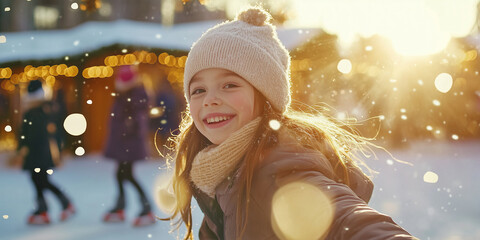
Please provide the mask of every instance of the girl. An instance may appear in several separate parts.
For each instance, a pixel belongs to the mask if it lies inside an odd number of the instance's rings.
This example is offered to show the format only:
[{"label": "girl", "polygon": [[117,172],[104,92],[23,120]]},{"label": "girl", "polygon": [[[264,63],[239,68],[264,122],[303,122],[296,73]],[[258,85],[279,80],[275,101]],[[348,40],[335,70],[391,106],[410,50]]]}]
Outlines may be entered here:
[{"label": "girl", "polygon": [[60,189],[49,180],[49,175],[53,172],[52,170],[59,159],[59,147],[56,141],[58,131],[56,121],[56,112],[54,111],[53,104],[46,100],[41,80],[34,80],[29,82],[27,89],[28,93],[25,100],[27,107],[22,124],[18,148],[18,154],[17,158],[24,159],[23,165],[23,169],[30,172],[31,178],[36,191],[37,210],[28,218],[28,224],[47,224],[51,222],[48,213],[48,207],[43,192],[48,189],[58,198],[62,206],[62,211],[59,220],[64,221],[70,218],[75,212],[74,208],[70,201]]},{"label": "girl", "polygon": [[391,218],[372,209],[367,204],[373,191],[373,184],[355,164],[355,154],[369,146],[367,140],[342,129],[321,115],[315,116],[293,111],[290,107],[290,55],[278,39],[274,27],[269,23],[270,15],[260,8],[251,8],[237,15],[236,20],[220,24],[210,29],[193,45],[186,62],[184,77],[184,91],[188,104],[187,113],[180,127],[180,134],[174,139],[175,157],[175,174],[173,180],[173,189],[177,201],[170,220],[180,215],[177,224],[185,223],[187,229],[186,238],[192,238],[191,196],[195,198],[204,215],[199,234],[200,239],[414,239],[410,234],[393,222]]},{"label": "girl", "polygon": [[126,205],[125,199],[124,182],[129,181],[134,186],[138,193],[140,200],[142,210],[134,221],[133,226],[142,226],[152,224],[155,222],[149,201],[145,193],[133,175],[133,169],[134,163],[145,159],[147,155],[145,140],[147,135],[148,127],[148,100],[146,92],[139,77],[133,67],[127,65],[119,67],[117,77],[115,80],[115,87],[118,92],[112,107],[112,114],[110,122],[110,129],[105,152],[105,157],[116,160],[117,166],[116,178],[118,190],[118,195],[115,206],[103,217],[104,222],[123,222],[125,218],[124,210]]}]

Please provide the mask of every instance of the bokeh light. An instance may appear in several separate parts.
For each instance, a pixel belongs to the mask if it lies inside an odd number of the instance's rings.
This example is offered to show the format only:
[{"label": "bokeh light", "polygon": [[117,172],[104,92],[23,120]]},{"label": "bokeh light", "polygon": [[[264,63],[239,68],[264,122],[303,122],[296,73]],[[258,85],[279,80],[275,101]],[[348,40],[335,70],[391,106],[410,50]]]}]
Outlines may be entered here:
[{"label": "bokeh light", "polygon": [[438,175],[436,173],[429,171],[428,171],[424,174],[423,178],[424,182],[429,183],[437,183],[438,181]]},{"label": "bokeh light", "polygon": [[78,113],[73,113],[66,117],[66,118],[63,125],[65,129],[69,134],[74,136],[78,136],[82,134],[86,131],[87,125],[86,119],[82,114]]},{"label": "bokeh light", "polygon": [[352,68],[352,64],[350,60],[346,59],[343,59],[338,62],[337,67],[338,71],[339,71],[344,74],[347,74],[351,72]]},{"label": "bokeh light", "polygon": [[4,129],[6,132],[11,132],[12,131],[12,127],[10,125],[6,125]]},{"label": "bokeh light", "polygon": [[272,119],[274,120],[270,120],[269,123],[270,128],[274,130],[278,130],[281,126],[280,122],[278,120]]},{"label": "bokeh light", "polygon": [[332,222],[334,213],[334,208],[329,198],[317,187],[308,183],[298,182],[293,182],[279,188],[275,193],[272,200],[272,226],[275,232],[280,239],[319,239],[329,228]]},{"label": "bokeh light", "polygon": [[453,80],[451,75],[447,73],[440,73],[435,79],[435,86],[437,90],[443,93],[447,93],[452,87],[453,83]]},{"label": "bokeh light", "polygon": [[172,214],[177,204],[172,185],[172,174],[164,174],[158,176],[155,181],[153,190],[154,194],[154,200],[156,204],[161,211],[166,214]]},{"label": "bokeh light", "polygon": [[80,146],[79,148],[78,146],[75,150],[75,155],[79,156],[83,156],[85,154],[85,150],[84,148]]}]

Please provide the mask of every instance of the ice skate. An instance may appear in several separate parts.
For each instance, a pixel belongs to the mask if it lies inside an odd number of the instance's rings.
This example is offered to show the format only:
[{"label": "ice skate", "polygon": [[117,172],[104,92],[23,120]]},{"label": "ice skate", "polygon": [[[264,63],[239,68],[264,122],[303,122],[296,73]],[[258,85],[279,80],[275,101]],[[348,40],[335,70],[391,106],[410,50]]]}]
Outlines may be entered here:
[{"label": "ice skate", "polygon": [[106,222],[114,223],[117,222],[122,222],[125,220],[125,216],[124,209],[117,209],[109,212],[105,215],[103,221]]},{"label": "ice skate", "polygon": [[31,215],[28,220],[28,224],[35,225],[45,225],[50,223],[50,220],[47,212],[45,211],[41,212],[37,212]]},{"label": "ice skate", "polygon": [[150,211],[144,214],[139,215],[134,221],[133,225],[134,227],[138,227],[150,225],[155,223],[155,218],[152,212]]},{"label": "ice skate", "polygon": [[72,217],[75,213],[76,212],[72,204],[70,204],[61,212],[60,221],[62,221],[62,222],[67,220]]},{"label": "ice skate", "polygon": [[125,219],[125,211],[124,213],[125,205],[125,201],[124,196],[119,196],[116,203],[115,207],[106,214],[105,215],[103,219],[104,222],[109,222],[113,223],[118,222],[123,222]]}]

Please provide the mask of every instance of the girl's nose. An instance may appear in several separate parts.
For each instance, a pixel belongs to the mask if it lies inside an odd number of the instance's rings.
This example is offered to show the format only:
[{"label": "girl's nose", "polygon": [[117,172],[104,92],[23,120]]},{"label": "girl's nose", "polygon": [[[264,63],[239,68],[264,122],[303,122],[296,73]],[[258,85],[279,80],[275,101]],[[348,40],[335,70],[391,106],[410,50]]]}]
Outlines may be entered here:
[{"label": "girl's nose", "polygon": [[216,93],[211,91],[205,96],[204,103],[204,107],[210,106],[219,105],[223,102],[221,100],[216,94]]}]

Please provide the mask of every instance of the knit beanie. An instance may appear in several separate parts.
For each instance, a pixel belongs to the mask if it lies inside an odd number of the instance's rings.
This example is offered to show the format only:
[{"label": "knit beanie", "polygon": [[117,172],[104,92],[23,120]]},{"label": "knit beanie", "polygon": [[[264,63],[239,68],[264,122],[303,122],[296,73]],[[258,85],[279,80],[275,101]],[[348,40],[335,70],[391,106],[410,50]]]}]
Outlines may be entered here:
[{"label": "knit beanie", "polygon": [[132,69],[129,65],[123,65],[119,67],[118,72],[118,76],[119,74],[118,80],[122,81],[123,82],[127,82],[132,81],[135,75]]},{"label": "knit beanie", "polygon": [[37,91],[42,89],[42,84],[40,80],[34,80],[30,81],[28,85],[27,90],[29,94],[32,94]]},{"label": "knit beanie", "polygon": [[25,97],[25,101],[28,102],[40,101],[45,100],[45,92],[42,86],[42,82],[39,80],[34,80],[30,81],[27,87],[27,93],[28,93]]},{"label": "knit beanie", "polygon": [[247,81],[261,93],[262,93],[275,109],[281,112],[285,111],[290,103],[291,99],[290,92],[290,57],[288,52],[278,38],[275,27],[269,22],[271,18],[270,14],[258,7],[252,7],[238,14],[235,20],[221,23],[209,29],[193,44],[186,60],[184,76],[184,91],[187,102],[190,102],[189,84],[193,76],[201,70],[212,68],[219,68],[228,70],[237,74]]},{"label": "knit beanie", "polygon": [[117,75],[115,79],[115,88],[120,91],[125,91],[130,89],[137,85],[140,79],[136,75],[136,66],[124,65],[118,67],[117,71]]}]

